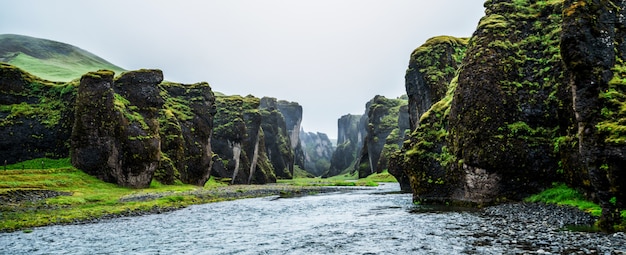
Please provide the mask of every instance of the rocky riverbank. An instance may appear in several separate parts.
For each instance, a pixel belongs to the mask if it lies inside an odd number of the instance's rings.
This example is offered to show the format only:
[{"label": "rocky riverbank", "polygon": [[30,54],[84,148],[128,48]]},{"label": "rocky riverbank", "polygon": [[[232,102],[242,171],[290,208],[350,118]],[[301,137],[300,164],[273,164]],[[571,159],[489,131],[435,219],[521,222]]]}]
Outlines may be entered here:
[{"label": "rocky riverbank", "polygon": [[513,203],[489,207],[479,212],[486,221],[482,226],[470,225],[464,230],[475,239],[473,247],[466,253],[473,254],[481,254],[481,251],[490,250],[494,248],[506,250],[508,254],[605,254],[609,255],[620,254],[626,254],[626,236],[623,232],[613,233],[586,232],[580,230],[590,230],[596,219],[588,214],[572,207],[542,204],[538,203]]},{"label": "rocky riverbank", "polygon": [[[142,207],[138,209],[128,209],[112,213],[107,213],[94,216],[85,217],[79,214],[77,218],[71,218],[60,221],[50,221],[44,225],[58,225],[77,224],[96,223],[100,221],[114,218],[139,216],[151,214],[158,214],[183,208],[193,204],[198,204],[248,198],[270,196],[278,196],[282,198],[301,196],[322,193],[333,192],[350,189],[358,189],[363,187],[306,186],[300,186],[284,184],[269,184],[265,185],[233,185],[210,188],[199,188],[189,191],[145,192],[141,191],[121,197],[117,202],[121,205],[131,202],[147,202],[161,198],[175,200],[183,197],[187,198],[184,203],[174,203],[164,206]],[[0,194],[0,221],[6,216],[2,212],[24,212],[40,210],[64,210],[64,207],[52,206],[44,202],[45,199],[61,196],[71,196],[72,192],[62,192],[50,190],[32,189],[22,189],[20,190],[11,190]],[[22,228],[0,228],[0,232],[11,232]]]}]

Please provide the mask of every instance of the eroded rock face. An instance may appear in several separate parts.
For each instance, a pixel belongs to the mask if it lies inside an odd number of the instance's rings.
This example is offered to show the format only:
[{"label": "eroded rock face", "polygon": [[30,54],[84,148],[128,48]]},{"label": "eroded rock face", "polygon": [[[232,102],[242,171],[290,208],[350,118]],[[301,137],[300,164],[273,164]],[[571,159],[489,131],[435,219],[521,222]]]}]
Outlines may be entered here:
[{"label": "eroded rock face", "polygon": [[409,143],[405,144],[403,152],[392,159],[399,164],[410,180],[415,200],[425,202],[493,203],[509,199],[517,200],[550,186],[553,181],[562,181],[573,187],[594,193],[603,208],[603,227],[608,228],[619,217],[617,211],[624,206],[624,173],[626,134],[623,123],[624,87],[626,72],[623,63],[626,47],[623,41],[625,37],[624,3],[616,1],[576,1],[532,2],[525,4],[494,0],[485,2],[486,12],[471,39],[457,77],[451,80],[445,97],[433,105],[422,115]]},{"label": "eroded rock face", "polygon": [[[71,138],[71,150],[72,164],[78,168],[105,181],[128,187],[138,188],[149,186],[154,172],[159,164],[161,152],[160,147],[159,127],[156,115],[163,102],[157,86],[163,79],[162,72],[158,70],[144,70],[124,73],[117,81],[113,80],[113,71],[89,72],[81,78],[81,82],[78,88],[75,111],[75,120]],[[127,99],[134,99],[133,103]]]},{"label": "eroded rock face", "polygon": [[161,93],[165,98],[166,103],[159,113],[160,133],[162,142],[161,146],[163,157],[159,169],[155,174],[155,178],[163,183],[170,184],[177,180],[185,183],[203,186],[210,177],[212,160],[211,139],[213,127],[213,117],[216,111],[215,104],[215,99],[209,83],[188,84],[164,83],[159,86]]},{"label": "eroded rock face", "polygon": [[353,115],[349,114],[341,117],[338,121],[338,136],[337,147],[331,158],[330,167],[328,171],[324,176],[327,177],[339,175],[340,173],[348,171],[353,171],[354,162],[355,162],[357,154],[362,145],[366,131],[359,125],[362,115]]},{"label": "eroded rock face", "polygon": [[[261,184],[275,182],[276,178],[273,166],[267,155],[265,140],[267,140],[262,124],[263,118],[259,108],[261,99],[251,96],[220,96],[215,98],[217,111],[214,121],[215,128],[211,142],[214,153],[212,170],[211,174],[217,177],[230,179],[232,184]],[[285,142],[283,144],[289,148],[289,144]]]},{"label": "eroded rock face", "polygon": [[310,173],[314,176],[321,176],[327,172],[330,166],[330,161],[334,152],[334,148],[330,140],[326,134],[321,133],[306,132],[301,128],[300,135],[301,148],[304,148],[304,170]]},{"label": "eroded rock face", "polygon": [[[624,85],[626,85],[626,69],[623,62],[626,56],[626,21],[625,16],[626,3],[622,1],[565,1],[564,5],[561,41],[561,54],[567,68],[566,79],[571,86],[571,94],[575,116],[579,157],[583,172],[588,173],[590,182],[603,209],[600,226],[606,229],[612,229],[612,225],[620,220],[619,208],[625,208],[626,192],[626,134],[622,120],[626,115],[622,110],[626,101]],[[614,202],[609,201],[613,198]]]},{"label": "eroded rock face", "polygon": [[69,139],[74,119],[75,83],[57,83],[43,80],[27,73],[18,68],[8,64],[0,63],[0,133],[2,137],[0,141],[0,164],[11,164],[31,159],[44,157],[53,158],[69,157]]},{"label": "eroded rock face", "polygon": [[305,155],[304,148],[301,147],[300,136],[301,125],[303,114],[302,106],[295,102],[291,102],[283,100],[278,100],[276,103],[276,108],[280,111],[284,118],[287,131],[290,142],[291,149],[294,155],[294,164],[299,166],[303,169],[305,169]]},{"label": "eroded rock face", "polygon": [[415,130],[419,122],[421,116],[435,103],[444,98],[448,90],[448,86],[455,75],[456,70],[460,67],[463,56],[467,46],[468,39],[448,36],[439,36],[428,39],[424,44],[417,48],[412,52],[405,78],[405,86],[409,102],[408,108],[410,123],[410,130]]},{"label": "eroded rock face", "polygon": [[[286,179],[291,179],[293,176],[293,170],[295,161],[293,151],[296,146],[297,145],[292,143],[285,120],[285,118],[279,109],[276,98],[262,97],[259,108],[261,115],[261,124],[265,137],[265,143],[268,156],[273,166],[277,178]],[[293,134],[293,130],[292,134],[296,139],[300,134]],[[292,127],[296,124],[290,123]]]},{"label": "eroded rock face", "polygon": [[[558,23],[553,22],[561,16],[558,3],[530,7],[503,1],[488,1],[485,5],[487,14],[481,21],[469,44],[458,77],[451,80],[446,97],[436,103],[422,116],[409,145],[405,146],[405,171],[410,178],[416,200],[432,200],[441,202],[451,200],[475,203],[488,203],[505,198],[520,199],[545,187],[557,179],[558,160],[554,153],[553,139],[560,130],[559,123],[567,123],[568,113],[559,97],[566,89],[559,85],[562,68],[559,54]],[[499,192],[485,193],[484,187],[491,187]],[[542,34],[542,39],[527,35]],[[467,169],[480,169],[479,173]]]},{"label": "eroded rock face", "polygon": [[[359,178],[364,178],[376,172],[380,173],[387,168],[388,159],[392,152],[397,150],[404,139],[404,133],[407,127],[401,130],[398,125],[399,121],[400,110],[404,104],[405,106],[408,101],[401,99],[388,99],[382,96],[377,96],[367,103],[366,118],[362,119],[362,124],[366,129],[367,132],[357,162],[356,168],[359,173]],[[386,146],[388,137],[394,132],[390,143]],[[385,148],[385,154],[382,153]]]}]

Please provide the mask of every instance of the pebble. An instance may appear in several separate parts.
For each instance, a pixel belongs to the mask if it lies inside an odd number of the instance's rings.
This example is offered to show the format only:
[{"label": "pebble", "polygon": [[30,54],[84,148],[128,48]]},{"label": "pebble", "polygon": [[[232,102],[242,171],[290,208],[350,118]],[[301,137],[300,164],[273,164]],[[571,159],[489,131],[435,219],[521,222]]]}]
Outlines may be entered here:
[{"label": "pebble", "polygon": [[480,237],[476,241],[487,250],[499,250],[506,254],[622,254],[626,255],[626,233],[620,232],[611,234],[601,233],[575,232],[565,229],[571,225],[593,225],[597,219],[588,214],[572,207],[542,204],[538,203],[511,203],[488,207],[482,210],[481,215],[485,220],[485,224],[471,236]]}]

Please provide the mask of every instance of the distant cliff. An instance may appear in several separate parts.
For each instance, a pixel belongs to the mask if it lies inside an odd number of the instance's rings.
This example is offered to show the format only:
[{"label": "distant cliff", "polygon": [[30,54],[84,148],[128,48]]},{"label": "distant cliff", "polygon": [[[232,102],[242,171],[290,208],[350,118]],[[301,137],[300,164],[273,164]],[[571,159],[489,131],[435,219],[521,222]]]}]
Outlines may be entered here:
[{"label": "distant cliff", "polygon": [[252,96],[240,97],[242,96],[218,96],[216,99],[217,112],[215,116],[213,137],[211,143],[214,153],[212,175],[223,178],[230,178],[232,183],[246,184],[251,183],[262,183],[275,182],[276,176],[272,165],[268,157],[265,144],[265,133],[261,126],[262,118],[261,112],[259,111],[260,99]]},{"label": "distant cliff", "polygon": [[357,155],[363,143],[363,139],[366,132],[363,126],[359,125],[362,115],[353,115],[349,114],[341,117],[338,121],[338,134],[337,147],[331,158],[329,170],[324,176],[328,177],[354,171],[354,165],[356,161]]},{"label": "distant cliff", "polygon": [[[405,131],[409,129],[409,119],[400,120],[400,116],[409,117],[405,114],[401,114],[401,108],[406,114],[407,108],[407,100],[403,99],[388,99],[382,96],[376,96],[366,104],[365,118],[361,118],[361,125],[365,128],[366,134],[356,162],[355,168],[358,172],[359,178],[364,178],[374,173],[379,173],[388,168],[388,160],[392,152],[395,152],[401,146],[405,136]],[[398,124],[404,124],[402,127]]]},{"label": "distant cliff", "polygon": [[358,172],[359,178],[363,178],[377,172],[381,172],[388,169],[388,161],[392,154],[398,150],[405,139],[405,132],[409,130],[410,124],[406,97],[395,99],[388,99],[383,96],[376,96],[366,103],[364,115],[344,115],[338,121],[338,144],[331,158],[329,170],[324,176],[333,176],[341,174]]},{"label": "distant cliff", "polygon": [[[449,83],[444,97],[430,106],[419,118],[410,140],[393,161],[396,169],[402,169],[410,181],[415,200],[426,203],[440,203],[444,202],[485,204],[519,199],[548,187],[555,181],[563,181],[574,187],[593,193],[603,208],[601,226],[607,228],[619,218],[618,209],[624,209],[624,176],[626,139],[620,110],[625,98],[622,85],[626,79],[622,61],[626,50],[623,42],[626,22],[623,18],[626,7],[623,2],[601,1],[505,1],[492,0],[485,3],[486,12],[469,42],[461,64],[450,62],[442,70],[458,68],[456,75]],[[409,105],[421,105],[425,99],[411,98]]]},{"label": "distant cliff", "polygon": [[301,148],[303,148],[304,154],[304,162],[303,169],[315,176],[322,176],[327,172],[330,166],[330,161],[335,149],[327,135],[323,133],[306,132],[301,128],[300,135],[300,140]]}]

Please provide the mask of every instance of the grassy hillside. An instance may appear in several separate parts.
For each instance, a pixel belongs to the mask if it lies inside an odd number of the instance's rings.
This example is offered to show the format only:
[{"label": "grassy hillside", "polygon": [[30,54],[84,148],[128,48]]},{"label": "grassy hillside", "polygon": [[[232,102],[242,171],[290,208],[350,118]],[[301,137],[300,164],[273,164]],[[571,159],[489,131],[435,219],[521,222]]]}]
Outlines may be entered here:
[{"label": "grassy hillside", "polygon": [[85,73],[102,69],[107,69],[119,73],[125,70],[91,53],[71,45],[59,42],[43,39],[19,35],[5,34],[0,35],[0,61],[14,65],[30,73],[45,79],[53,81],[70,81],[79,78]]}]

